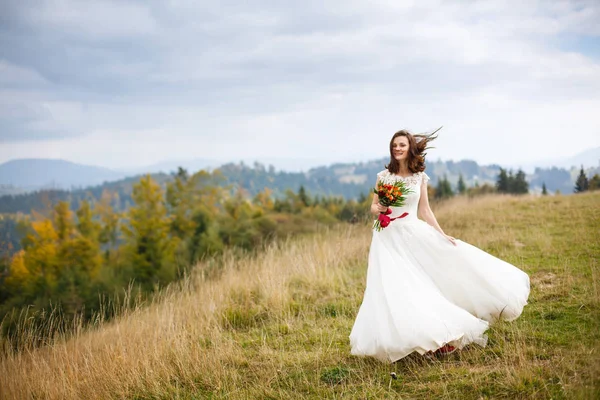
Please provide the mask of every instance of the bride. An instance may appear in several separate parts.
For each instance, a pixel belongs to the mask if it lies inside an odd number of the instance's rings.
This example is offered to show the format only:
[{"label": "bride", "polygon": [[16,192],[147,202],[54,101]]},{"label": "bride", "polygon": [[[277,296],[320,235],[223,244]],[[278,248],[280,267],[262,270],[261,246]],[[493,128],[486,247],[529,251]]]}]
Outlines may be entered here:
[{"label": "bride", "polygon": [[[436,137],[432,135],[413,135],[402,129],[393,135],[390,144],[390,161],[385,170],[377,173],[377,183],[393,184],[401,179],[410,190],[402,207],[389,207],[391,221],[388,226],[379,231],[374,230],[368,260],[366,287],[363,300],[350,334],[351,354],[374,357],[381,360],[394,362],[414,352],[422,354],[433,352],[447,354],[472,342],[485,347],[487,340],[486,331],[490,322],[498,319],[513,320],[520,316],[529,296],[530,284],[528,275],[516,267],[487,253],[480,249],[446,234],[437,222],[428,202],[427,185],[429,178],[425,172],[425,152],[427,144]],[[376,215],[389,209],[379,203],[378,195],[374,194],[371,212]]]}]

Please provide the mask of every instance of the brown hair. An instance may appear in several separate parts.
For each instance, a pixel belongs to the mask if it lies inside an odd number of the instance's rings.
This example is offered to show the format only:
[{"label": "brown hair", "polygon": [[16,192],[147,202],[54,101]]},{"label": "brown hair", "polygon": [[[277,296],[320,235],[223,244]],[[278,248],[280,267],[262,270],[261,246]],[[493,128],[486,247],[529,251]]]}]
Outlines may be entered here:
[{"label": "brown hair", "polygon": [[390,163],[384,167],[391,173],[396,174],[400,172],[400,163],[393,157],[393,141],[398,137],[403,136],[407,137],[409,147],[409,151],[407,159],[407,165],[410,172],[415,173],[425,171],[425,150],[429,149],[428,143],[437,138],[436,134],[441,128],[441,127],[429,134],[418,134],[414,135],[406,130],[401,130],[395,133],[391,138],[389,147],[390,155]]}]

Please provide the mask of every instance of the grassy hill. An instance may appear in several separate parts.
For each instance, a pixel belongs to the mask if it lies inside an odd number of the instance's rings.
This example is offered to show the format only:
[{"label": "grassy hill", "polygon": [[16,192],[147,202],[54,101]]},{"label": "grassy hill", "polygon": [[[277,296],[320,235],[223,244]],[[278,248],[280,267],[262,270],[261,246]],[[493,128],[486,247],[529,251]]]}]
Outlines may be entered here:
[{"label": "grassy hill", "polygon": [[[167,289],[151,303],[126,312],[114,322],[98,322],[67,340],[57,339],[46,347],[14,353],[4,344],[0,360],[0,398],[100,399],[117,398],[153,399],[244,398],[296,399],[303,398],[443,398],[454,399],[505,398],[600,398],[600,192],[572,196],[461,198],[440,205],[435,212],[446,231],[524,269],[532,278],[531,300],[520,319],[511,323],[498,323],[490,328],[487,348],[472,346],[442,359],[429,360],[417,355],[389,364],[349,355],[348,335],[363,295],[366,272],[366,260],[371,234],[367,226],[354,226],[274,245],[261,255],[244,259],[228,256],[198,265],[193,275],[178,286]],[[24,332],[24,340],[32,339],[36,331]],[[398,379],[391,379],[390,372],[396,372]]]}]

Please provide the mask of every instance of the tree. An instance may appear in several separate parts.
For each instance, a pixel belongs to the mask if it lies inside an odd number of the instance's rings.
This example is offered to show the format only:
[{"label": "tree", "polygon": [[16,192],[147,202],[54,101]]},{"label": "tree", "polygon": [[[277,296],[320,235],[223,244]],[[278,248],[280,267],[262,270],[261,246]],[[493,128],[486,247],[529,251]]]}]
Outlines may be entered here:
[{"label": "tree", "polygon": [[[359,196],[358,197],[358,203],[364,203],[368,199],[366,194],[364,192],[360,192]],[[369,200],[370,202],[370,199]],[[318,204],[318,201],[317,202]]]},{"label": "tree", "polygon": [[82,235],[79,235],[61,243],[58,248],[58,258],[60,265],[57,281],[57,294],[67,315],[74,315],[83,310],[86,301],[92,298],[93,294],[93,287],[97,277],[102,261],[98,242]]},{"label": "tree", "polygon": [[239,186],[232,202],[230,198],[232,188],[223,189],[217,185],[222,176],[218,173],[211,174],[204,171],[199,171],[190,177],[185,169],[180,168],[173,181],[167,184],[166,202],[170,220],[170,233],[176,240],[176,257],[179,263],[179,267],[187,268],[193,264],[206,253],[212,253],[221,249],[223,244],[219,238],[218,229],[215,225],[215,216],[219,214],[224,207],[227,212],[235,213],[235,202],[245,198],[245,192]]},{"label": "tree", "polygon": [[457,189],[459,194],[464,194],[466,190],[466,185],[464,181],[462,173],[459,175],[459,179],[457,185]]},{"label": "tree", "polygon": [[435,191],[435,198],[439,199],[443,199],[451,197],[454,195],[451,185],[446,176],[445,174],[438,182],[438,184]]},{"label": "tree", "polygon": [[520,168],[514,177],[512,184],[512,188],[511,193],[516,194],[526,194],[528,193],[529,185],[527,181],[526,180],[526,176],[524,172]]},{"label": "tree", "polygon": [[25,251],[21,250],[13,255],[10,265],[9,272],[4,282],[5,285],[9,292],[9,296],[13,296],[27,288],[27,285],[32,284],[33,278],[25,263]]},{"label": "tree", "polygon": [[65,201],[61,201],[54,207],[54,220],[58,237],[59,242],[63,242],[69,239],[73,233],[74,229],[74,225],[72,219],[72,214],[69,203]]},{"label": "tree", "polygon": [[589,188],[589,184],[588,179],[585,173],[583,166],[582,166],[578,177],[575,185],[574,192],[577,193],[583,192],[588,190]]},{"label": "tree", "polygon": [[272,211],[274,207],[274,202],[272,198],[272,193],[271,189],[265,187],[263,191],[258,192],[253,199],[253,203],[261,208],[266,211]]},{"label": "tree", "polygon": [[302,185],[301,185],[298,192],[298,197],[301,203],[306,207],[310,205],[310,199],[308,195],[304,186]]},{"label": "tree", "polygon": [[73,220],[73,214],[70,210],[69,202],[60,201],[55,207],[55,214],[54,218],[58,240],[56,244],[56,250],[57,266],[55,275],[56,283],[55,292],[53,297],[61,303],[64,312],[68,315],[74,315],[82,310],[87,299],[91,297],[91,289],[101,264],[100,250],[97,238],[98,226],[92,219],[92,214],[88,201],[83,201],[77,211],[78,221],[76,225]]},{"label": "tree", "polygon": [[600,190],[600,174],[594,174],[592,178],[589,180],[589,184],[588,189],[591,190],[589,191]]},{"label": "tree", "polygon": [[55,291],[59,265],[57,244],[59,237],[55,228],[50,219],[44,219],[39,221],[35,221],[31,224],[33,232],[24,237],[22,243],[24,251],[23,258],[23,264],[27,274],[30,278],[23,281],[23,294],[30,297],[42,297],[47,299],[51,297]]},{"label": "tree", "polygon": [[89,203],[87,200],[83,200],[80,204],[79,210],[75,211],[78,218],[77,224],[77,228],[81,235],[93,241],[97,241],[99,233],[101,228],[99,224],[93,219],[93,214]]},{"label": "tree", "polygon": [[501,168],[500,169],[496,184],[497,191],[500,193],[509,193],[509,181],[508,177],[507,172],[505,169]]},{"label": "tree", "polygon": [[128,258],[133,270],[133,277],[147,289],[152,289],[155,284],[167,282],[175,278],[175,273],[173,259],[175,243],[169,234],[170,228],[170,222],[167,216],[167,211],[161,188],[148,174],[133,186],[132,198],[135,204],[128,212],[128,224],[122,228],[128,240],[127,247]]},{"label": "tree", "polygon": [[119,239],[119,230],[121,215],[114,210],[112,203],[118,203],[118,195],[116,192],[113,196],[106,188],[102,193],[100,201],[94,206],[94,213],[99,217],[100,221],[99,242],[104,245],[108,245],[107,254],[108,256],[112,250],[116,249],[116,246]]},{"label": "tree", "polygon": [[515,177],[512,170],[509,170],[507,178],[508,187],[506,193],[515,193]]},{"label": "tree", "polygon": [[545,182],[544,182],[542,186],[542,195],[548,195],[548,194]]},{"label": "tree", "polygon": [[576,193],[585,191],[589,190],[589,182],[584,170],[583,165],[580,170],[580,172],[577,178],[574,190]]},{"label": "tree", "polygon": [[528,193],[529,185],[526,179],[525,173],[520,168],[515,175],[512,170],[508,172],[502,168],[501,168],[497,179],[496,186],[498,193],[524,194]]},{"label": "tree", "polygon": [[191,216],[193,212],[193,192],[190,183],[187,171],[180,167],[173,181],[167,184],[166,197],[166,203],[171,219],[170,231],[176,237],[183,240],[185,237],[189,237],[194,229],[194,224]]}]

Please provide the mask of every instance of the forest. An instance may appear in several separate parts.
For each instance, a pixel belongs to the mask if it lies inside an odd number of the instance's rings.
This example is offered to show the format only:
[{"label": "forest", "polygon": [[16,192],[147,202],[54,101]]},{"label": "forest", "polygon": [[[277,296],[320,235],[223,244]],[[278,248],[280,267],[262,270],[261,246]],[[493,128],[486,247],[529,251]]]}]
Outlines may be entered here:
[{"label": "forest", "polygon": [[[267,187],[251,197],[243,188],[224,184],[222,174],[200,171],[192,175],[182,168],[166,185],[165,191],[149,174],[133,185],[130,206],[123,210],[119,195],[106,189],[97,199],[91,192],[74,207],[68,201],[60,200],[50,207],[19,218],[3,217],[2,224],[13,226],[19,233],[20,249],[10,252],[13,243],[4,243],[0,279],[0,318],[4,335],[8,335],[25,310],[30,317],[42,320],[44,312],[51,309],[62,314],[65,323],[78,316],[89,320],[99,312],[110,313],[103,305],[109,300],[119,303],[128,291],[127,296],[147,296],[185,275],[198,260],[213,257],[226,251],[255,252],[274,240],[312,232],[334,224],[364,221],[370,200],[365,196],[359,201],[332,196],[312,196],[302,185],[295,191],[289,189],[276,199]],[[206,273],[218,273],[217,269]]]}]

